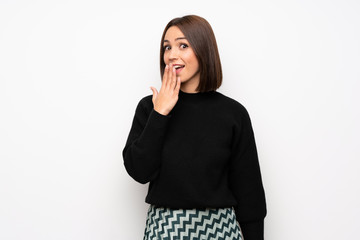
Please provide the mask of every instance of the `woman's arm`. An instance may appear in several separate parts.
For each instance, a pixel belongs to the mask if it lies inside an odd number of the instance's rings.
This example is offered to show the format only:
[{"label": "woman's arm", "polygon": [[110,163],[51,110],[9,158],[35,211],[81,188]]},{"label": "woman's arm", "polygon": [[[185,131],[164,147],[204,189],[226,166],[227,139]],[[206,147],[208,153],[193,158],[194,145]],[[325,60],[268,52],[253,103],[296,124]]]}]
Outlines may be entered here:
[{"label": "woman's arm", "polygon": [[145,107],[145,97],[139,103],[136,109],[131,128],[126,144],[122,152],[125,167],[129,175],[135,180],[140,183],[147,183],[156,177],[161,164],[161,156],[164,138],[171,115],[163,115],[152,108],[150,112],[146,111]]},{"label": "woman's arm", "polygon": [[[181,83],[180,77],[176,77],[175,69],[171,63],[170,66],[166,66],[161,87],[159,93],[154,87],[150,87],[153,92],[152,97],[144,98],[140,101],[136,109],[131,129],[125,146],[122,153],[125,167],[130,176],[140,183],[147,183],[155,178],[161,165],[161,155],[166,132],[171,116],[170,112],[174,107],[177,102]],[[151,110],[146,111],[145,105],[149,106],[146,108]]]},{"label": "woman's arm", "polygon": [[264,219],[267,213],[266,206],[265,193],[263,187],[259,163],[254,135],[249,115],[246,109],[242,106],[242,110],[238,117],[237,124],[233,130],[232,153],[229,180],[232,191],[237,201],[237,205],[235,208],[236,216],[241,228],[245,240],[263,240],[264,236]]}]

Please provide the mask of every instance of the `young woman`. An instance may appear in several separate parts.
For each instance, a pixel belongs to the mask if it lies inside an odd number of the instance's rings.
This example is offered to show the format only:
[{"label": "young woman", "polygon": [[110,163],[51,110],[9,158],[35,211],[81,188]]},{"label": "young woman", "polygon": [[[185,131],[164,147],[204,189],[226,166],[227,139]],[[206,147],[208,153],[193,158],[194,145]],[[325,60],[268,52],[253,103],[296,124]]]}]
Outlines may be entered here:
[{"label": "young woman", "polygon": [[170,21],[165,28],[161,39],[160,66],[162,81],[160,91],[151,86],[152,95],[145,96],[138,103],[128,138],[122,153],[126,170],[133,179],[140,183],[150,183],[145,202],[151,204],[148,211],[144,239],[202,239],[259,240],[263,239],[264,221],[266,214],[266,204],[254,135],[249,115],[244,106],[235,100],[216,91],[222,84],[222,70],[216,40],[211,27],[205,19],[194,15],[188,15]]}]

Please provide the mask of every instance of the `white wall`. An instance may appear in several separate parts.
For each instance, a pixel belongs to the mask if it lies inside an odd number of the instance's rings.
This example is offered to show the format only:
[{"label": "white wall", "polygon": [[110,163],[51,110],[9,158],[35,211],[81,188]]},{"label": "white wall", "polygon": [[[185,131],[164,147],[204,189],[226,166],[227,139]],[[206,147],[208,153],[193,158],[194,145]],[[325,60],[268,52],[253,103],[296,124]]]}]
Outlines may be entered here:
[{"label": "white wall", "polygon": [[119,1],[20,1],[0,0],[0,239],[72,240],[85,239],[89,240],[142,239],[148,205],[144,203],[147,186],[136,183],[126,173],[121,155],[138,101],[145,95],[151,94],[150,86],[160,87],[158,55],[162,31],[168,21],[175,17],[193,13],[205,17],[213,27],[217,38],[224,72],[224,82],[219,91],[243,103],[251,115],[256,136],[268,206],[268,215],[265,220],[265,239],[288,240],[317,239],[354,239],[358,236],[360,191],[360,148],[359,144],[360,128],[360,82],[360,25],[360,2],[355,0],[229,1],[148,1],[123,4]]}]

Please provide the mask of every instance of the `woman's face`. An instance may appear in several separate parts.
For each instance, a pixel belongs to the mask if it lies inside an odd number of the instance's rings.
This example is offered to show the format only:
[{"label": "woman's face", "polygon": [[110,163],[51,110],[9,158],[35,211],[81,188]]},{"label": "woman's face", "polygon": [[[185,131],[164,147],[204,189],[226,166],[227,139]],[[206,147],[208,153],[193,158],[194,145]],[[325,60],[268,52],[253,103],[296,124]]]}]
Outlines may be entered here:
[{"label": "woman's face", "polygon": [[176,67],[176,75],[179,76],[182,84],[183,85],[193,86],[192,88],[196,88],[200,80],[199,64],[195,54],[189,43],[186,39],[184,35],[178,27],[172,25],[167,31],[165,35],[163,44],[164,50],[164,56],[163,56],[165,64],[168,65],[171,63]]}]

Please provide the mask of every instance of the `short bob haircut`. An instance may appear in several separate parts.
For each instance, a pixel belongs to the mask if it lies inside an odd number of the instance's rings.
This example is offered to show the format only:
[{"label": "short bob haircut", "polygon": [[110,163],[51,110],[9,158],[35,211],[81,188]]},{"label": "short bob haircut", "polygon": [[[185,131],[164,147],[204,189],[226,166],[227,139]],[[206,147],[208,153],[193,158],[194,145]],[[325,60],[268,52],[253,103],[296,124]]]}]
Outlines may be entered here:
[{"label": "short bob haircut", "polygon": [[204,18],[194,15],[187,15],[182,17],[173,19],[166,25],[161,39],[160,54],[160,69],[161,77],[163,77],[164,69],[166,65],[163,58],[165,50],[163,46],[165,34],[170,27],[174,26],[178,27],[185,36],[192,48],[196,56],[199,63],[200,81],[195,91],[202,92],[213,91],[219,88],[222,83],[222,68],[215,36],[211,26]]}]

